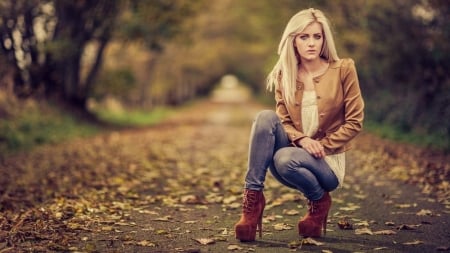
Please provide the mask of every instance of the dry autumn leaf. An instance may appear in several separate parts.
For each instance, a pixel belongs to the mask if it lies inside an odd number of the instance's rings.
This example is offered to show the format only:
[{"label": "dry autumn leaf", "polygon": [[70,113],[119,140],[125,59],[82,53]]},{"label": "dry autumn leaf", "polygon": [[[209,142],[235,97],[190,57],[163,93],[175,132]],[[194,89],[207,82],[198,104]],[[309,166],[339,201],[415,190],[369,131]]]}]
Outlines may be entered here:
[{"label": "dry autumn leaf", "polygon": [[404,245],[415,245],[424,244],[424,242],[420,240],[415,240],[413,241],[402,243]]},{"label": "dry autumn leaf", "polygon": [[240,250],[244,249],[243,248],[237,245],[233,244],[230,245],[226,248],[231,251]]},{"label": "dry autumn leaf", "polygon": [[435,249],[438,251],[446,251],[450,250],[450,246],[440,246]]},{"label": "dry autumn leaf", "polygon": [[385,225],[390,226],[395,226],[395,222],[391,221],[387,221],[386,223],[385,221]]},{"label": "dry autumn leaf", "polygon": [[284,214],[292,216],[295,216],[300,214],[300,213],[299,211],[294,209],[288,210],[284,209],[283,211],[283,215]]},{"label": "dry autumn leaf", "polygon": [[353,228],[352,224],[347,220],[340,220],[338,223],[338,227],[343,230],[352,230]]},{"label": "dry autumn leaf", "polygon": [[363,234],[369,235],[373,235],[373,232],[368,228],[362,228],[358,229],[355,229],[355,234],[360,235],[365,235]]},{"label": "dry autumn leaf", "polygon": [[278,231],[287,230],[291,230],[292,228],[293,227],[289,225],[284,223],[278,223],[273,225],[274,229]]},{"label": "dry autumn leaf", "polygon": [[151,242],[146,240],[141,240],[143,241],[127,241],[123,243],[126,245],[134,245],[146,247],[154,247],[157,245]]},{"label": "dry autumn leaf", "polygon": [[195,241],[201,244],[201,245],[205,245],[214,244],[215,242],[216,241],[212,238],[195,238],[197,239],[192,239]]},{"label": "dry autumn leaf", "polygon": [[375,235],[395,235],[396,233],[395,231],[391,230],[379,230],[381,231],[376,231],[372,233]]},{"label": "dry autumn leaf", "polygon": [[425,209],[421,209],[420,211],[415,214],[418,216],[432,216],[433,214],[434,213],[430,210]]},{"label": "dry autumn leaf", "polygon": [[301,240],[301,245],[306,245],[321,246],[325,244],[326,243],[323,243],[309,237],[307,238],[305,238]]},{"label": "dry autumn leaf", "polygon": [[420,226],[420,224],[414,225],[403,224],[397,227],[398,230],[415,230],[419,228]]},{"label": "dry autumn leaf", "polygon": [[376,251],[385,250],[390,249],[386,247],[377,247],[373,249]]}]

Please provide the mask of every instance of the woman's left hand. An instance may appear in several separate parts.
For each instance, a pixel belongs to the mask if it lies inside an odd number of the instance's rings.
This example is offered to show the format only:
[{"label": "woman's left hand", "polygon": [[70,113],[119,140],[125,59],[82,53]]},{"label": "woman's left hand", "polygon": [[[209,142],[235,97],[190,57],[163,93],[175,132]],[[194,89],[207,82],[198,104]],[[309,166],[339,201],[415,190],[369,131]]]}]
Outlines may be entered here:
[{"label": "woman's left hand", "polygon": [[310,138],[309,137],[305,137],[300,140],[299,143],[302,147],[304,149],[309,153],[316,158],[323,158],[326,156],[323,145],[318,141]]}]

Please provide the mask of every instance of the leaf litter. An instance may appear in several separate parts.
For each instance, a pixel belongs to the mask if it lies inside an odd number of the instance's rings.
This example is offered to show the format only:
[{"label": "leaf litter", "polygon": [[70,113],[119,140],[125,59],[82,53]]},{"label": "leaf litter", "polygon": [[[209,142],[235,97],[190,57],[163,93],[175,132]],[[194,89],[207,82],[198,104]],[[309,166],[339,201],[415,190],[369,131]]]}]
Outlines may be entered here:
[{"label": "leaf litter", "polygon": [[[237,144],[236,140],[248,140],[248,131],[241,130],[248,127],[248,117],[254,115],[253,111],[240,110],[248,114],[235,121],[232,125],[205,127],[203,120],[208,112],[218,109],[214,106],[181,115],[177,120],[169,121],[160,126],[148,129],[111,132],[93,138],[76,140],[68,143],[40,147],[28,153],[19,154],[3,159],[1,165],[3,169],[8,171],[7,177],[0,178],[0,250],[9,249],[19,250],[28,249],[58,251],[83,251],[98,250],[90,234],[101,233],[111,240],[142,247],[159,247],[158,241],[135,238],[136,229],[162,237],[173,238],[176,234],[189,233],[190,229],[160,229],[158,224],[176,224],[195,225],[196,229],[210,231],[208,224],[214,224],[214,220],[210,221],[189,217],[194,210],[207,210],[212,205],[221,205],[224,211],[240,209],[242,179],[245,172],[247,144]],[[361,168],[361,173],[374,170],[388,173],[394,179],[416,184],[427,194],[450,207],[448,180],[450,172],[448,158],[433,154],[427,154],[420,150],[379,140],[363,134],[353,154],[356,158],[354,166]],[[295,229],[283,221],[283,216],[300,216],[304,209],[304,199],[301,195],[268,182],[268,188],[266,214],[263,221],[279,231]],[[410,228],[419,229],[414,225],[399,225],[396,230],[383,230],[373,231],[370,227],[371,223],[366,221],[348,222],[339,220],[337,226],[342,229],[355,229],[355,233],[379,235],[392,235],[396,232]],[[349,216],[361,209],[360,205],[341,197],[339,210]],[[345,187],[353,192],[356,201],[370,198],[355,183]],[[284,209],[281,214],[270,213],[272,208],[283,206],[288,203],[295,203],[299,209]],[[141,224],[133,220],[134,213],[147,216],[155,225]],[[415,215],[428,217],[438,215],[434,210],[422,209]],[[413,203],[401,203],[394,206],[400,210],[418,207]],[[205,237],[192,239],[201,244],[220,239]],[[177,216],[168,213],[157,205],[177,210]],[[226,229],[221,229],[218,236],[234,236]],[[302,241],[303,245],[318,245],[313,241]],[[404,244],[417,245],[423,241],[415,240]],[[74,241],[85,242],[84,246],[73,246]],[[432,156],[439,159],[425,159]],[[241,250],[233,247],[228,250]],[[366,141],[372,145],[363,145]]]}]

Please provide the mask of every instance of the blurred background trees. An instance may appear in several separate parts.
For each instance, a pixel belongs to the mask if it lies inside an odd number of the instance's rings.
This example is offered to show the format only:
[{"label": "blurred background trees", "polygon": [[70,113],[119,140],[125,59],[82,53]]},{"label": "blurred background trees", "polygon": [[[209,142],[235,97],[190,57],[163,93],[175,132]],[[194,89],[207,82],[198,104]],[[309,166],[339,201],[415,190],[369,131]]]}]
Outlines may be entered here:
[{"label": "blurred background trees", "polygon": [[392,125],[404,131],[436,136],[448,140],[450,135],[450,93],[449,62],[450,4],[444,0],[381,0],[334,1],[314,0],[309,1],[281,0],[240,1],[234,0],[196,1],[170,0],[98,0],[94,1],[44,0],[1,0],[0,5],[0,33],[2,38],[0,61],[0,117],[14,112],[12,100],[29,96],[58,103],[89,112],[92,105],[112,97],[128,108],[142,108],[150,110],[162,105],[178,105],[209,93],[224,74],[234,74],[258,95],[273,96],[265,93],[265,77],[277,59],[276,50],[281,34],[290,17],[301,9],[312,7],[322,9],[327,15],[334,29],[339,55],[355,59],[367,107],[368,121]]}]

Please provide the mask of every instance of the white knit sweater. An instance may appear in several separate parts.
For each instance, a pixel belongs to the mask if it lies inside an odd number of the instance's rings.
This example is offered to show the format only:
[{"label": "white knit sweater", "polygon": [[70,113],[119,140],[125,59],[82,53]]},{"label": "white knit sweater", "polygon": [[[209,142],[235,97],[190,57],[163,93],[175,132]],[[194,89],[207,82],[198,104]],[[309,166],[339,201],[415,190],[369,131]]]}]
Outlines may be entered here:
[{"label": "white knit sweater", "polygon": [[[314,90],[305,90],[303,95],[302,106],[302,119],[303,131],[305,135],[310,136],[314,135],[318,129],[319,122],[318,119],[318,111],[316,98],[316,94]],[[345,153],[338,153],[340,154],[328,155],[324,158],[333,171],[337,177],[341,186],[345,175]]]}]

